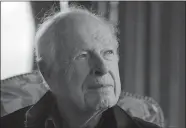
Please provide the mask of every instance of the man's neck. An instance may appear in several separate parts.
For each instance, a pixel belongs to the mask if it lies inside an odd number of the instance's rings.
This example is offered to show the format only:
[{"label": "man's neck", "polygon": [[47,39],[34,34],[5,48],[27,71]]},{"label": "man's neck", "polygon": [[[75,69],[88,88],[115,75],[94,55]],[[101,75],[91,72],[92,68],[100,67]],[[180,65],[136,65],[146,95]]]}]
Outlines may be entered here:
[{"label": "man's neck", "polygon": [[73,105],[69,105],[68,103],[68,107],[66,104],[61,104],[63,103],[58,101],[57,104],[58,109],[61,117],[63,120],[63,124],[65,128],[94,128],[98,123],[102,115],[102,112],[105,110],[93,111],[85,111],[83,112],[79,110],[75,109]]},{"label": "man's neck", "polygon": [[[76,122],[75,120],[76,123],[71,122],[71,123],[66,121],[64,122],[63,123],[63,127],[66,128],[95,128],[97,125],[101,117],[101,114],[99,115],[98,116],[91,119],[92,120],[84,121],[79,121],[82,122],[86,122],[84,123],[78,123],[77,119]],[[79,118],[81,117],[76,118],[78,119]]]}]

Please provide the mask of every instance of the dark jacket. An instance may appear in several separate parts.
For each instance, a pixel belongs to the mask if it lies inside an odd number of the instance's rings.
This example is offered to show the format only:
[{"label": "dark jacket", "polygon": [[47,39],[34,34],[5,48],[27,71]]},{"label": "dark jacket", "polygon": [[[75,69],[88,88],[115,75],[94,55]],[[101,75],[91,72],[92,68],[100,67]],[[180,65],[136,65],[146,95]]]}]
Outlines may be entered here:
[{"label": "dark jacket", "polygon": [[[50,91],[48,91],[35,105],[26,107],[12,113],[3,117],[1,117],[1,128],[62,128],[62,124],[63,122],[59,115],[58,109],[56,108],[54,100]],[[139,118],[133,117],[126,113],[127,112],[120,107],[121,106],[116,105],[108,109],[102,113],[102,116],[96,128],[160,128],[160,127],[152,123],[147,122]]]}]

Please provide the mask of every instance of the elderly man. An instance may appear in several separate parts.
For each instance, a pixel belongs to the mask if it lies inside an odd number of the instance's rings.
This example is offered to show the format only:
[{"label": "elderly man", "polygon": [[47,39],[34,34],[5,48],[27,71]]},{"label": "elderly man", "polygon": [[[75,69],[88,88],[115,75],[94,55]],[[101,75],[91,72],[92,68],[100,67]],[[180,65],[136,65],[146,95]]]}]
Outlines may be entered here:
[{"label": "elderly man", "polygon": [[65,12],[61,12],[50,18],[42,24],[36,36],[36,46],[38,65],[40,71],[44,79],[47,83],[50,89],[35,105],[27,107],[5,117],[8,123],[3,124],[3,128],[10,127],[11,121],[7,119],[20,118],[21,122],[17,121],[13,126],[15,128],[19,128],[23,127],[30,128],[111,128],[160,128],[156,125],[137,118],[134,118],[127,114],[121,107],[117,105],[121,91],[121,86],[118,65],[119,58],[118,55],[118,42],[115,34],[116,30],[113,26],[103,19],[87,11],[80,9],[70,9]]}]

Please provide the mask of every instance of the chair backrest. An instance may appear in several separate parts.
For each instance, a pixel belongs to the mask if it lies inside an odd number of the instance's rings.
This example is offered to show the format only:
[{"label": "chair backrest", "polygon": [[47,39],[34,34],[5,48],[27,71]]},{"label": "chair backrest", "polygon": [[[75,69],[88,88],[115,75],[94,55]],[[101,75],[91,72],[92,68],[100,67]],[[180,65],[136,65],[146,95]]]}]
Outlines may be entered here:
[{"label": "chair backrest", "polygon": [[149,122],[159,125],[160,127],[164,127],[164,117],[163,112],[160,106],[159,105],[153,98],[139,95],[130,93],[128,92],[122,92],[120,96],[120,98],[118,102],[118,105],[123,109],[130,115],[133,117],[137,117],[146,121]]},{"label": "chair backrest", "polygon": [[[19,75],[3,80],[1,80],[1,117],[11,113],[17,110],[36,103],[47,91],[49,89],[48,86],[38,71],[33,71],[33,72],[25,74]],[[129,93],[130,92],[122,92],[120,98],[117,104],[129,114],[134,117],[137,117],[149,122],[151,122],[163,127],[164,118],[162,110],[156,101],[151,98]]]},{"label": "chair backrest", "polygon": [[30,73],[19,75],[3,80],[1,80],[1,116],[3,116],[13,112],[21,108],[31,105],[35,103],[45,94],[48,89],[46,85],[48,84],[46,84],[38,71],[32,71],[34,72]]}]

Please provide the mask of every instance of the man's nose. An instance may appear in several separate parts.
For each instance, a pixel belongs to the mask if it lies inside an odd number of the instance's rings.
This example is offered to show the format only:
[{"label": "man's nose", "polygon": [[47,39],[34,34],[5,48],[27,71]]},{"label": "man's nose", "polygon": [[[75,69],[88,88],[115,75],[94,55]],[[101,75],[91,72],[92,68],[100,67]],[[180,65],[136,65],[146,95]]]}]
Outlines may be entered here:
[{"label": "man's nose", "polygon": [[91,74],[97,76],[103,76],[103,75],[108,73],[109,69],[108,70],[108,65],[106,63],[102,58],[98,57],[97,57],[93,59],[92,64]]}]

